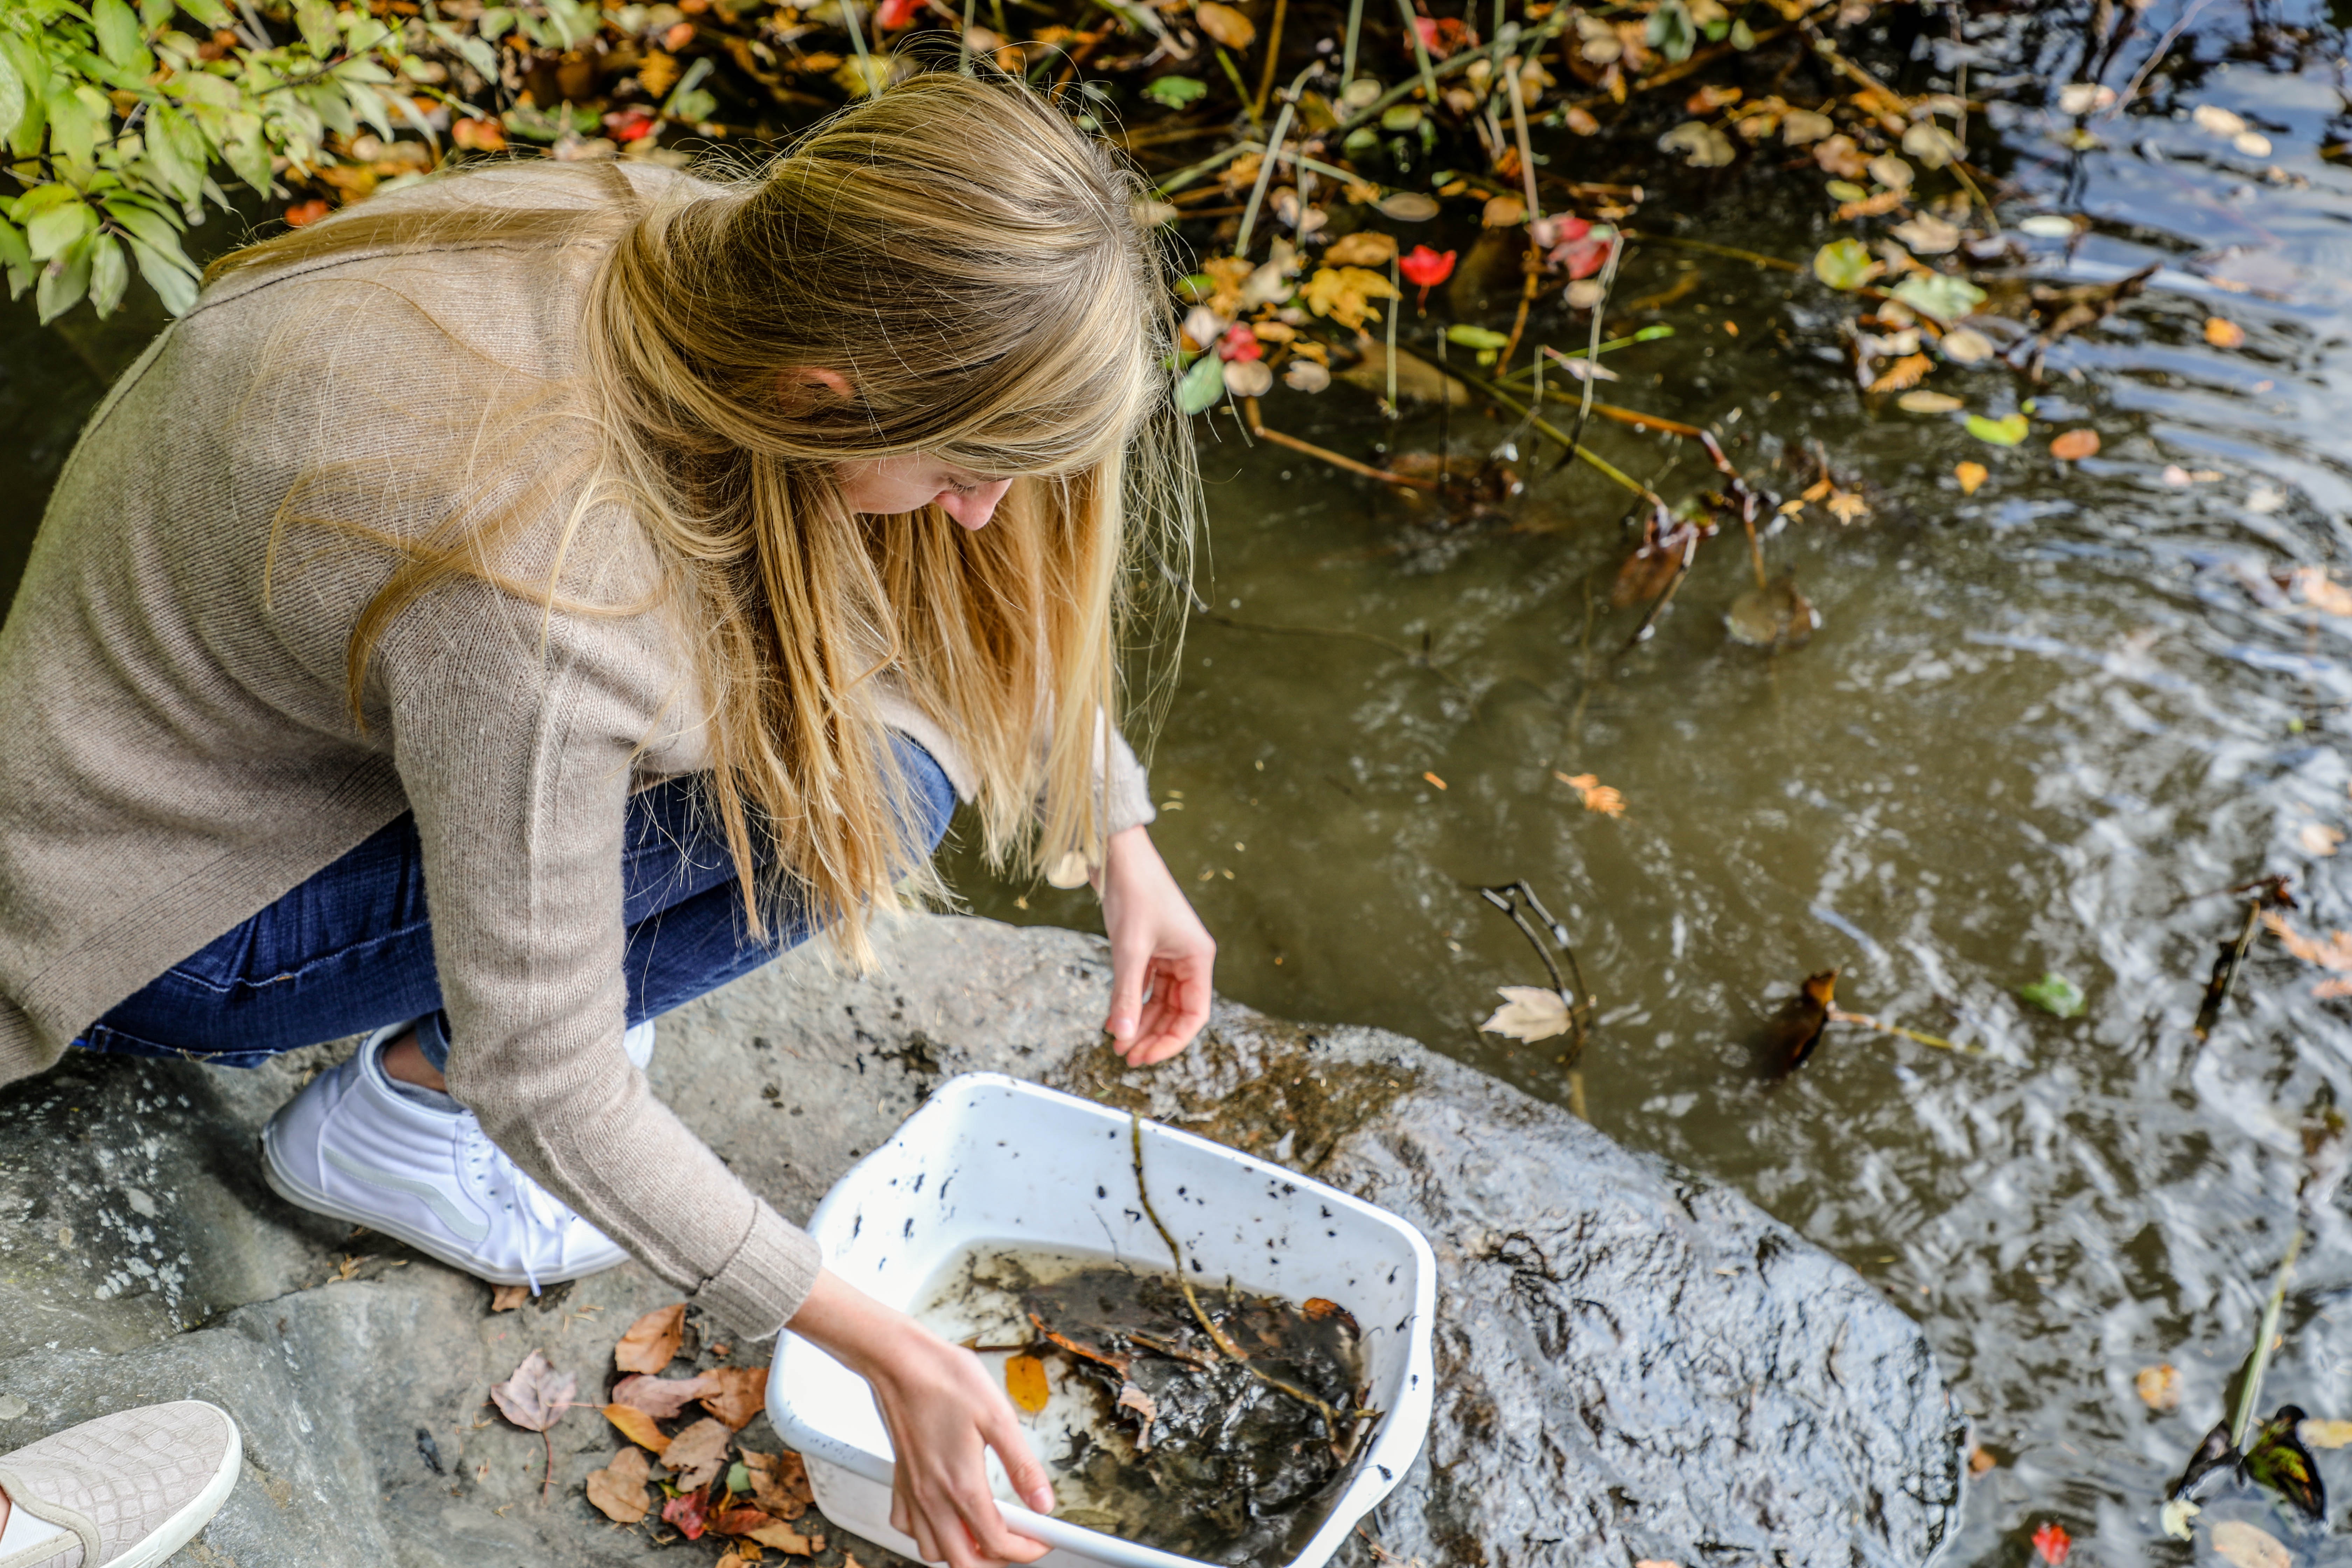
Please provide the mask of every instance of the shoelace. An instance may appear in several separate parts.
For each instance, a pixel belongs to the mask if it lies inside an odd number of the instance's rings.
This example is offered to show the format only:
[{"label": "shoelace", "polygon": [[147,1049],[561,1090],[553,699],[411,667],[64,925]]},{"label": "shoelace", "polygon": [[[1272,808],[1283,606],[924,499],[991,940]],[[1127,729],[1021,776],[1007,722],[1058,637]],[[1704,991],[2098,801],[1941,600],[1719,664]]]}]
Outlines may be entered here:
[{"label": "shoelace", "polygon": [[486,1164],[492,1178],[488,1184],[494,1200],[502,1195],[499,1190],[502,1184],[510,1208],[516,1213],[522,1231],[522,1267],[533,1296],[542,1293],[536,1268],[542,1242],[551,1249],[555,1262],[561,1264],[563,1230],[579,1217],[494,1145],[476,1122],[470,1121],[465,1132],[468,1157],[478,1167]]}]

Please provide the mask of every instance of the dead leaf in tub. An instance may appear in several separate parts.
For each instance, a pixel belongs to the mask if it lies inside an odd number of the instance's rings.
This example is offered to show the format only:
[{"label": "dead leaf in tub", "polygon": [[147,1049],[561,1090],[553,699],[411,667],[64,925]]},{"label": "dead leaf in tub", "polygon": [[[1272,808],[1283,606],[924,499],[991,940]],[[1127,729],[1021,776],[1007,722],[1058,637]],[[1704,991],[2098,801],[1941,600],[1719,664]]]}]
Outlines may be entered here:
[{"label": "dead leaf in tub", "polygon": [[775,1456],[746,1449],[741,1457],[751,1481],[754,1499],[758,1506],[774,1517],[787,1521],[798,1520],[813,1506],[814,1499],[802,1456],[789,1451]]},{"label": "dead leaf in tub", "polygon": [[2135,1377],[2135,1387],[2138,1396],[2149,1409],[2158,1412],[2168,1412],[2178,1409],[2181,1400],[2180,1378],[2178,1370],[2169,1363],[2160,1363],[2141,1370]]},{"label": "dead leaf in tub", "polygon": [[614,1403],[603,1406],[603,1413],[610,1423],[633,1443],[657,1455],[663,1454],[670,1446],[672,1440],[659,1430],[653,1417],[643,1410],[627,1405]]},{"label": "dead leaf in tub", "polygon": [[1374,268],[1385,265],[1399,253],[1394,237],[1374,230],[1360,230],[1335,241],[1324,254],[1323,261],[1329,266]]},{"label": "dead leaf in tub", "polygon": [[572,1374],[556,1373],[540,1352],[533,1350],[507,1382],[492,1386],[489,1393],[497,1406],[513,1425],[525,1430],[545,1432],[560,1420],[576,1391],[576,1379]]},{"label": "dead leaf in tub", "polygon": [[677,1354],[682,1342],[686,1304],[679,1302],[646,1314],[632,1325],[614,1348],[615,1365],[625,1373],[660,1373]]},{"label": "dead leaf in tub", "polygon": [[1155,1401],[1137,1384],[1129,1383],[1122,1384],[1115,1407],[1135,1410],[1140,1418],[1140,1430],[1137,1447],[1139,1453],[1150,1449],[1151,1429],[1158,1417]]},{"label": "dead leaf in tub", "polygon": [[2291,1568],[2292,1557],[2282,1543],[2264,1531],[2242,1521],[2228,1520],[2215,1524],[2210,1534],[2215,1552],[2237,1568]]},{"label": "dead leaf in tub", "polygon": [[1005,1367],[1006,1390],[1015,1405],[1025,1413],[1034,1415],[1044,1409],[1050,1396],[1045,1364],[1037,1356],[1015,1355],[1008,1359]]},{"label": "dead leaf in tub", "polygon": [[763,1366],[752,1368],[719,1367],[703,1374],[699,1380],[713,1386],[700,1397],[704,1410],[726,1423],[730,1429],[739,1431],[763,1410],[769,1368]]},{"label": "dead leaf in tub", "polygon": [[2206,319],[2203,328],[2204,339],[2210,345],[2224,349],[2238,348],[2245,342],[2246,331],[2240,325],[2225,318],[2212,316]]},{"label": "dead leaf in tub", "polygon": [[1622,793],[1613,787],[1600,784],[1595,774],[1568,775],[1555,772],[1555,778],[1578,791],[1585,809],[1613,816],[1621,816],[1624,812],[1625,805]]},{"label": "dead leaf in tub", "polygon": [[2297,1424],[2296,1434],[2307,1447],[2315,1449],[2337,1449],[2352,1443],[2352,1422],[2341,1419],[2307,1418]]},{"label": "dead leaf in tub", "polygon": [[1568,1032],[1571,1024],[1567,1003],[1558,993],[1539,987],[1525,986],[1498,987],[1506,1003],[1478,1027],[1484,1031],[1530,1043]]},{"label": "dead leaf in tub", "polygon": [[635,1524],[643,1519],[650,1509],[646,1485],[650,1470],[644,1451],[633,1446],[617,1452],[607,1467],[590,1472],[585,1480],[585,1493],[588,1500],[610,1520],[622,1524]]},{"label": "dead leaf in tub", "polygon": [[1896,360],[1871,384],[1868,389],[1873,394],[1905,391],[1914,387],[1934,368],[1934,362],[1925,353],[1914,353]]},{"label": "dead leaf in tub", "polygon": [[695,1491],[709,1483],[724,1466],[732,1434],[722,1422],[706,1417],[674,1436],[663,1456],[664,1464],[671,1470],[681,1491]]},{"label": "dead leaf in tub", "polygon": [[669,1379],[636,1374],[623,1378],[612,1390],[612,1402],[640,1411],[657,1419],[672,1419],[680,1415],[688,1404],[715,1391],[715,1386],[707,1374],[686,1379]]}]

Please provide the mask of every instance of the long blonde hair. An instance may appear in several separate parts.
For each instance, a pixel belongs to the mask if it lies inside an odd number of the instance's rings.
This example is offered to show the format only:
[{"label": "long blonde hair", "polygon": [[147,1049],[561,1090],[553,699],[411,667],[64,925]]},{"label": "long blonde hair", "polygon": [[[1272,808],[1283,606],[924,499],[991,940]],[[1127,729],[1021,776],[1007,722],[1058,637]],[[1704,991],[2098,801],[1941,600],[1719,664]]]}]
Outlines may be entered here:
[{"label": "long blonde hair", "polygon": [[[926,877],[906,842],[908,800],[877,709],[875,678],[886,672],[965,752],[979,777],[978,816],[989,858],[1038,868],[1102,855],[1106,729],[1119,722],[1122,628],[1188,579],[1198,490],[1185,425],[1171,405],[1171,297],[1162,258],[1134,213],[1140,182],[1106,149],[1017,82],[922,74],[819,123],[756,172],[648,203],[614,174],[612,199],[583,213],[488,209],[373,219],[365,207],[225,259],[215,276],[388,245],[407,248],[502,237],[556,244],[614,230],[585,303],[576,395],[593,431],[591,472],[571,515],[617,500],[651,539],[701,698],[708,747],[707,804],[730,848],[755,928],[764,917],[755,868],[764,857],[850,952],[865,954],[865,919],[904,879]],[[935,507],[896,517],[854,515],[838,493],[835,462],[920,452],[1014,482],[988,528],[968,532]],[[353,630],[348,667],[355,716],[373,644],[416,598],[460,573],[532,593],[554,611],[569,529],[543,584],[502,580],[478,517],[401,545],[402,562]],[[786,396],[787,378],[814,369],[839,372],[853,394],[838,400]]]}]

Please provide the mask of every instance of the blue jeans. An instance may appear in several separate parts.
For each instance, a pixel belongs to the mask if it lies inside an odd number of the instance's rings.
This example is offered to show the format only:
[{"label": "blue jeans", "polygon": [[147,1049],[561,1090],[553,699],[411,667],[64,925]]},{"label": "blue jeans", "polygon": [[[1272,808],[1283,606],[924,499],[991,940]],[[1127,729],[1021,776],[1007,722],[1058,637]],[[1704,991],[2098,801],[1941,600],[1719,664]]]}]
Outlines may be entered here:
[{"label": "blue jeans", "polygon": [[[404,815],[267,908],[178,964],[105,1015],[76,1044],[89,1050],[139,1056],[195,1058],[224,1066],[253,1067],[283,1051],[413,1020],[426,1020],[418,1040],[437,1069],[446,1066],[447,1040],[414,817]],[[630,797],[623,855],[628,1023],[635,1025],[704,994],[805,940],[811,928],[795,907],[771,918],[764,941],[749,933],[731,858],[696,803],[692,780],[671,780]],[[911,797],[910,839],[929,852],[944,834],[956,799],[943,770],[919,745],[893,737]]]}]

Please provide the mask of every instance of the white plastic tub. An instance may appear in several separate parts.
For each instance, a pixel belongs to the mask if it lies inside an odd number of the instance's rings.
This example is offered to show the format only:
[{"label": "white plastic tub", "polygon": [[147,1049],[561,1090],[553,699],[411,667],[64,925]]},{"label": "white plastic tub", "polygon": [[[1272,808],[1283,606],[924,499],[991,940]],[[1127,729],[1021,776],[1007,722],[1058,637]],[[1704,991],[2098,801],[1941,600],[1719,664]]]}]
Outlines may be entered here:
[{"label": "white plastic tub", "polygon": [[[1138,1202],[1127,1113],[997,1074],[971,1074],[945,1082],[891,1139],[848,1172],[821,1204],[810,1226],[832,1270],[885,1303],[914,1312],[940,1272],[975,1245],[1005,1244],[1114,1257],[1137,1268],[1165,1272],[1172,1262]],[[1371,1405],[1386,1413],[1323,1525],[1291,1562],[1255,1568],[1320,1568],[1358,1521],[1398,1484],[1423,1441],[1432,1408],[1434,1263],[1426,1241],[1405,1221],[1330,1187],[1207,1141],[1147,1121],[1143,1157],[1154,1205],[1206,1279],[1297,1300],[1318,1295],[1340,1302],[1360,1323]],[[818,1505],[832,1522],[915,1559],[916,1543],[888,1526],[891,1447],[866,1384],[812,1343],[781,1335],[767,1394],[772,1424],[805,1458]],[[1055,1547],[1042,1564],[1184,1568],[1194,1561],[1098,1532],[1003,1501],[1011,1528]],[[1011,1496],[992,1462],[1001,1500]]]}]

